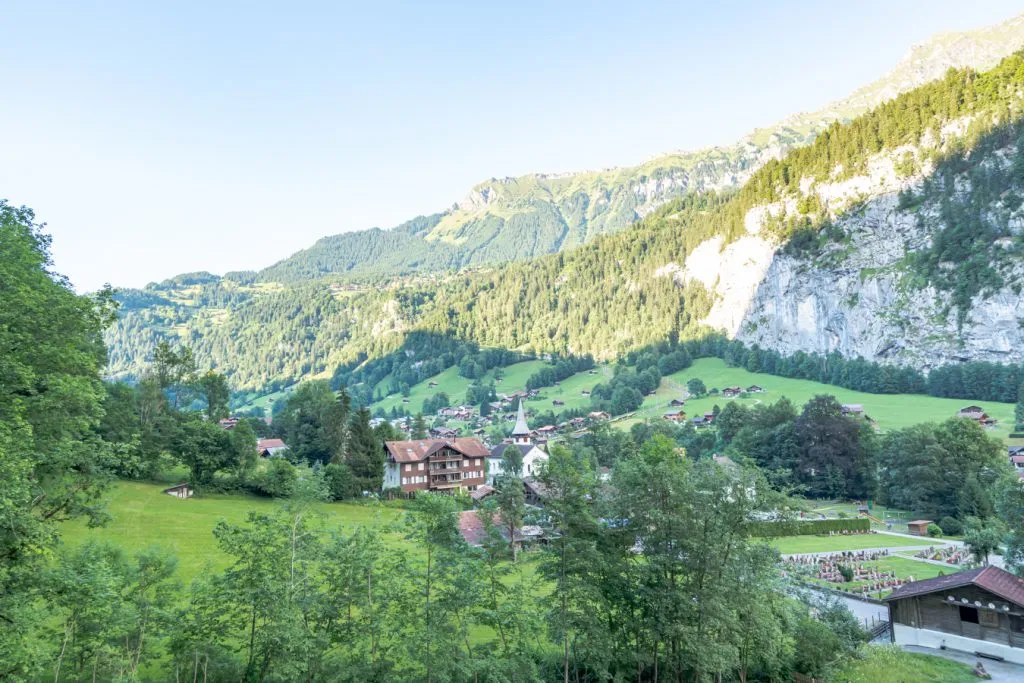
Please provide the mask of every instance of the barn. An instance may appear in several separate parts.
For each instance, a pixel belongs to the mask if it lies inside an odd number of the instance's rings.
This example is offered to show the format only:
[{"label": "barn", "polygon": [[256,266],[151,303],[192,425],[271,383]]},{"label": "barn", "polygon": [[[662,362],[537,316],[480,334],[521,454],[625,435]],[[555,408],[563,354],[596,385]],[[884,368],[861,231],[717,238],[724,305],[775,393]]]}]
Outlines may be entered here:
[{"label": "barn", "polygon": [[987,567],[905,584],[886,597],[892,626],[891,637],[894,644],[956,650],[1016,663],[1024,663],[1024,581],[999,567]]}]

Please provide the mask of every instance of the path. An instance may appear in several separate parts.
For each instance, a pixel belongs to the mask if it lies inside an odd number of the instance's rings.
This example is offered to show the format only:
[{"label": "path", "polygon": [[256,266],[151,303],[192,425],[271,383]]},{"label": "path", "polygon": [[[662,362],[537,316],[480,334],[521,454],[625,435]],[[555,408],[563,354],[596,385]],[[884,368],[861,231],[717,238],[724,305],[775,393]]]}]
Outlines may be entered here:
[{"label": "path", "polygon": [[902,646],[906,651],[941,657],[962,663],[973,668],[977,662],[981,661],[985,669],[991,676],[991,680],[1000,683],[1018,683],[1024,680],[1024,666],[982,658],[972,654],[949,649],[943,650],[911,645]]},{"label": "path", "polygon": [[[946,545],[951,545],[959,548],[963,548],[967,545],[962,541],[953,539],[947,539],[937,538],[932,540],[931,546]],[[1005,565],[1003,556],[993,554],[989,556],[989,564],[1001,568],[1005,568]],[[882,534],[907,538],[920,538],[913,535],[881,530],[877,530],[877,533]],[[918,548],[905,547],[901,550],[909,550]],[[930,560],[921,560],[921,558],[913,558],[922,561],[934,562]],[[943,564],[952,568],[956,567],[940,562],[938,563]]]},{"label": "path", "polygon": [[805,557],[810,556],[814,557],[835,555],[840,553],[851,552],[856,554],[878,552],[888,550],[890,555],[894,555],[896,550],[903,551],[909,551],[924,550],[935,546],[935,543],[930,545],[914,546],[900,546],[896,547],[886,546],[878,546],[878,547],[850,550],[835,550],[812,552],[792,553],[780,555],[784,558],[793,557]]}]

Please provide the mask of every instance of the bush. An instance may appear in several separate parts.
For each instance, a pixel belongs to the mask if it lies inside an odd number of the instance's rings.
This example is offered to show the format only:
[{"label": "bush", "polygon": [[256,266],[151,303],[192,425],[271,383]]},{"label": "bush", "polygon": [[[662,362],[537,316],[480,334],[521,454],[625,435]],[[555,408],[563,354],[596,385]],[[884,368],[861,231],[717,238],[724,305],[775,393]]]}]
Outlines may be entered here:
[{"label": "bush", "polygon": [[935,524],[930,524],[927,529],[927,535],[932,538],[942,538],[943,534],[942,530],[939,525]]},{"label": "bush", "polygon": [[259,491],[272,497],[289,497],[294,491],[297,475],[296,468],[289,462],[282,458],[274,458],[269,461],[267,469],[255,477],[255,488]]},{"label": "bush", "polygon": [[855,531],[861,532],[870,530],[870,521],[864,518],[854,519],[796,520],[769,522],[753,522],[748,524],[747,529],[751,536],[760,537],[770,537],[826,534],[830,532]]},{"label": "bush", "polygon": [[946,516],[941,519],[938,524],[943,534],[947,536],[952,535],[960,535],[963,531],[963,524],[958,520],[950,516]]}]

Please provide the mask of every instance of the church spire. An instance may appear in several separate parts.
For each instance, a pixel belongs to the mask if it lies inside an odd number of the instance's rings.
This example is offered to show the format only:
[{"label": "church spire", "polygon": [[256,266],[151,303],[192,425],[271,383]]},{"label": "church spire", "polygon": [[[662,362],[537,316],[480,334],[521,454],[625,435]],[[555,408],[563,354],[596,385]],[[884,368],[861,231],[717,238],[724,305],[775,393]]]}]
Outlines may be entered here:
[{"label": "church spire", "polygon": [[520,398],[519,402],[516,422],[512,432],[512,435],[516,443],[528,441],[530,432],[525,415],[523,398]]}]

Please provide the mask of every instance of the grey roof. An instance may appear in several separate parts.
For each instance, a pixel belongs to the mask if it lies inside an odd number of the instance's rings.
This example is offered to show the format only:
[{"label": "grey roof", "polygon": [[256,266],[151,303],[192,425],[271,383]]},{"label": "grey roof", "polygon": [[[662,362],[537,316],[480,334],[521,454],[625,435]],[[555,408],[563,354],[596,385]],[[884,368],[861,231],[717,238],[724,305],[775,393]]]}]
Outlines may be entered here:
[{"label": "grey roof", "polygon": [[512,432],[512,436],[527,436],[530,432],[525,416],[523,401],[520,398],[518,409],[516,422]]},{"label": "grey roof", "polygon": [[987,566],[980,568],[945,576],[908,583],[898,588],[885,598],[886,602],[924,594],[948,590],[969,585],[980,587],[1018,606],[1024,606],[1024,581],[1010,573],[994,566]]},{"label": "grey roof", "polygon": [[506,448],[513,447],[518,448],[522,455],[524,456],[536,447],[534,444],[514,444],[502,443],[493,447],[489,457],[503,457]]}]

